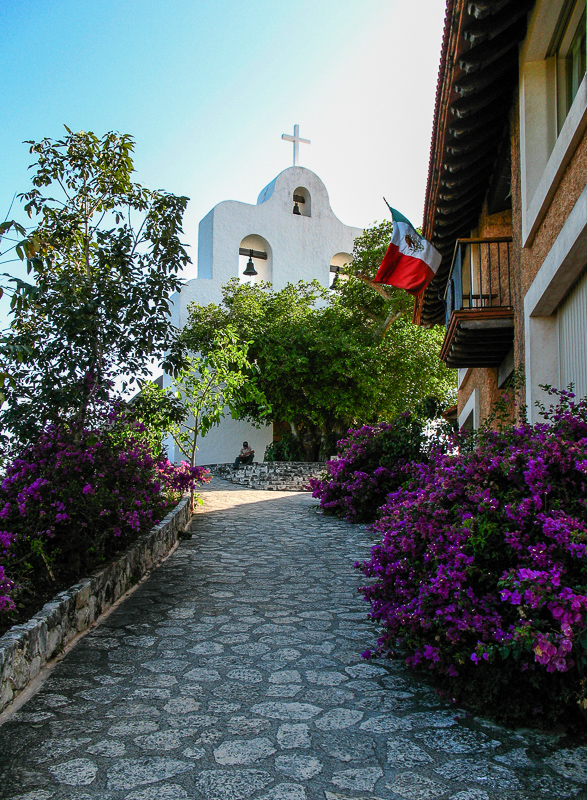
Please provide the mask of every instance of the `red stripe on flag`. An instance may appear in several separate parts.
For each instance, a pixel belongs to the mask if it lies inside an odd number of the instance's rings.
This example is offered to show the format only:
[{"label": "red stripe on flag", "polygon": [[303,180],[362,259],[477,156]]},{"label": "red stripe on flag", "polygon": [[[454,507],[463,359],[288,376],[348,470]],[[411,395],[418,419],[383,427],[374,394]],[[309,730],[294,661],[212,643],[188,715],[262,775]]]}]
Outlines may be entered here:
[{"label": "red stripe on flag", "polygon": [[399,248],[396,244],[391,243],[375,277],[374,281],[402,289],[415,296],[421,294],[426,288],[436,275],[425,262],[420,259],[400,253]]}]

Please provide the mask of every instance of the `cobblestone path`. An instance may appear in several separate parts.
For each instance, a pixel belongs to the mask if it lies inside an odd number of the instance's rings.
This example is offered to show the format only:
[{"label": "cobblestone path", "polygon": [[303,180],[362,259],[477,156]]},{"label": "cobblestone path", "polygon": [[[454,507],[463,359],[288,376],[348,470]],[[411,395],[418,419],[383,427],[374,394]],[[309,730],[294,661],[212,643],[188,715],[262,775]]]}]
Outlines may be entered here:
[{"label": "cobblestone path", "polygon": [[351,565],[367,555],[370,542],[364,529],[314,514],[314,501],[306,494],[254,491],[215,480],[205,491],[205,503],[192,524],[193,538],[183,543],[159,569],[58,664],[38,693],[0,728],[0,797],[21,800],[84,799],[123,800],[379,800],[526,800],[587,798],[587,747],[575,747],[561,736],[524,731],[511,732],[443,706],[429,688],[416,680],[400,663],[363,663],[359,653],[374,643],[374,630],[366,620],[366,607],[354,590],[360,581]]}]

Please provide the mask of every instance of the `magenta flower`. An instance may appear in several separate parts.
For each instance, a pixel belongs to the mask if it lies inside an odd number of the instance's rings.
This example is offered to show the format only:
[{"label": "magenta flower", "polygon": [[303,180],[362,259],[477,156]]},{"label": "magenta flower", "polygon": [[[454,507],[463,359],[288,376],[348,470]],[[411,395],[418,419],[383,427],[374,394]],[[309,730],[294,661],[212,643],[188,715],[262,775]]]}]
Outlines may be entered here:
[{"label": "magenta flower", "polygon": [[[30,582],[30,574],[40,584],[47,575],[45,556],[60,581],[71,583],[111,557],[151,527],[180,495],[211,477],[202,467],[174,466],[167,459],[153,454],[139,427],[125,421],[114,412],[106,429],[71,431],[49,426],[39,437],[37,442],[24,450],[6,469],[6,474],[0,486],[0,514],[3,530],[0,534],[0,615],[13,608],[23,579]],[[72,553],[76,553],[81,575],[67,572]]]},{"label": "magenta flower", "polygon": [[[402,653],[408,665],[419,669],[425,664],[453,696],[462,696],[481,708],[484,696],[491,698],[484,710],[495,711],[491,687],[503,680],[503,702],[499,712],[509,720],[524,707],[539,706],[554,719],[573,698],[585,699],[585,687],[581,677],[587,669],[587,575],[584,568],[587,543],[587,402],[568,404],[563,392],[560,403],[543,424],[523,424],[500,432],[484,431],[473,441],[470,434],[459,434],[447,448],[430,451],[428,458],[410,466],[379,507],[372,530],[379,538],[361,569],[371,582],[361,590],[371,606],[371,617],[382,626],[376,654]],[[364,455],[377,439],[372,430],[354,432],[347,440],[340,460],[314,489],[324,509],[356,519],[362,498],[377,502],[378,494],[366,490],[378,469],[366,469]],[[514,692],[528,695],[524,704],[505,701]],[[555,683],[552,676],[563,676],[564,682]]]}]

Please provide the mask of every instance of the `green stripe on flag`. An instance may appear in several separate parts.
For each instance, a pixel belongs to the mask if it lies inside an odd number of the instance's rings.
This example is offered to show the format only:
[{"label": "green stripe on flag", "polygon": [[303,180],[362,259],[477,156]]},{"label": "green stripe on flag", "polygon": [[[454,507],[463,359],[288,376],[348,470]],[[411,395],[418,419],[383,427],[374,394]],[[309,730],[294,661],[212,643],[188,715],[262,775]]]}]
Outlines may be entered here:
[{"label": "green stripe on flag", "polygon": [[392,221],[403,222],[411,226],[415,231],[416,229],[408,219],[398,211],[390,206],[384,196],[384,200],[389,209],[392,216]]},{"label": "green stripe on flag", "polygon": [[403,215],[395,209],[390,207],[391,212],[392,214],[392,218],[394,222],[403,222],[411,226],[415,231],[415,229],[411,222]]}]

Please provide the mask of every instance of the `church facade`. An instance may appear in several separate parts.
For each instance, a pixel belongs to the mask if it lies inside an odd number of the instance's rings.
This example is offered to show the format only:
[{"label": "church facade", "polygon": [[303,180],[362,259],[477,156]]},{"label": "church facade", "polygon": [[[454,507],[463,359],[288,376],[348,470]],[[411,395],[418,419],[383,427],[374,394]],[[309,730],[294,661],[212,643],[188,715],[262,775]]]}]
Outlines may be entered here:
[{"label": "church facade", "polygon": [[[198,277],[187,282],[181,293],[173,296],[172,323],[181,330],[188,320],[188,305],[193,302],[202,305],[221,302],[223,286],[232,278],[271,283],[277,291],[289,283],[317,280],[325,287],[329,286],[337,269],[350,261],[355,237],[362,233],[362,229],[345,225],[333,214],[325,185],[314,172],[299,166],[293,166],[283,171],[261,191],[255,205],[234,201],[224,201],[215,206],[199,223]],[[262,461],[266,446],[273,441],[273,425],[266,425],[259,429],[248,422],[227,418],[216,428],[212,429],[198,445],[197,463],[201,465],[234,461],[243,441],[248,441],[255,451],[255,461]],[[169,457],[176,462],[181,460],[181,454],[172,445]],[[245,270],[257,275],[244,275]]]}]

